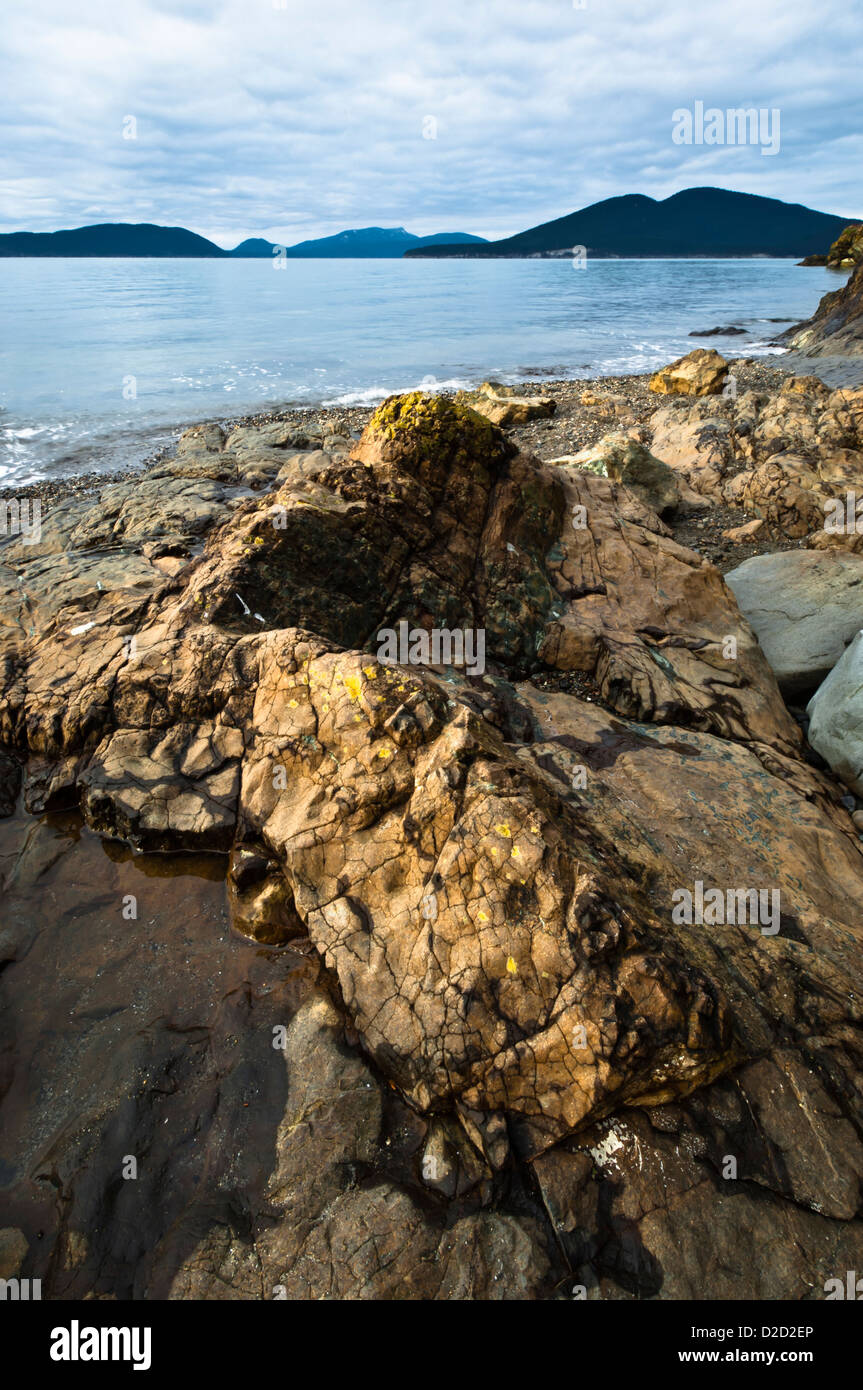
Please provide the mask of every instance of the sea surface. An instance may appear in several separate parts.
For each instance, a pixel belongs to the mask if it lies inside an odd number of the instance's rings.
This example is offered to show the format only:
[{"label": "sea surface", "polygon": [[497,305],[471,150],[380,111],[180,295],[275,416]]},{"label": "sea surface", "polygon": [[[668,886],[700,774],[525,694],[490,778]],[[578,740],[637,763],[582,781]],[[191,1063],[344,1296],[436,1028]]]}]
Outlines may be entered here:
[{"label": "sea surface", "polygon": [[[228,419],[284,406],[373,404],[393,391],[472,385],[489,376],[509,381],[629,374],[654,368],[697,346],[714,346],[728,356],[775,354],[770,340],[790,324],[810,316],[822,295],[846,277],[786,260],[527,260],[301,260],[278,267],[266,260],[0,259],[0,488],[96,469],[108,472],[140,463],[184,426],[205,419]],[[732,325],[745,329],[745,336],[692,338],[692,331]]]}]

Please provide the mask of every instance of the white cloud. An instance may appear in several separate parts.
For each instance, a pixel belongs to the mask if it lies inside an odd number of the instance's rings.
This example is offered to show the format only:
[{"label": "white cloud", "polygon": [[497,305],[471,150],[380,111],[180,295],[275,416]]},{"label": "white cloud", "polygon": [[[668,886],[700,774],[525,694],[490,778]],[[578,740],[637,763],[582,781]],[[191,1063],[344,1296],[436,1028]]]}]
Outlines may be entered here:
[{"label": "white cloud", "polygon": [[[697,10],[686,0],[590,0],[583,11],[567,0],[438,0],[434,6],[406,0],[291,0],[280,10],[269,0],[124,0],[86,0],[76,9],[63,0],[6,0],[0,79],[0,113],[7,173],[2,186],[2,228],[47,230],[97,220],[151,220],[189,227],[228,246],[250,233],[288,241],[372,223],[406,226],[420,233],[455,229],[502,236],[614,193],[640,192],[663,197],[683,187],[707,183],[777,196],[844,214],[863,213],[859,180],[863,107],[857,65],[863,17],[841,0],[727,0],[723,6]],[[671,141],[671,112],[700,98],[707,105],[781,108],[782,151],[769,160],[752,148],[675,146]],[[123,120],[131,114],[137,120],[137,140],[123,139]],[[437,139],[422,138],[427,115],[437,121]]]}]

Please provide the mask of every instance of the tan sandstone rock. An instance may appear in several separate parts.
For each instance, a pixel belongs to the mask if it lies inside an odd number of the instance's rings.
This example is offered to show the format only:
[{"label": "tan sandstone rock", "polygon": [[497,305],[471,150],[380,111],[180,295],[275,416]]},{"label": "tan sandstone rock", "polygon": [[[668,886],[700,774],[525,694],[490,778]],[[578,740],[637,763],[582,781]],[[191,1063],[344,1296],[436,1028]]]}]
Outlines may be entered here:
[{"label": "tan sandstone rock", "polygon": [[723,390],[729,369],[727,361],[713,349],[696,349],[655,373],[650,379],[650,389],[659,394],[702,396],[718,394]]}]

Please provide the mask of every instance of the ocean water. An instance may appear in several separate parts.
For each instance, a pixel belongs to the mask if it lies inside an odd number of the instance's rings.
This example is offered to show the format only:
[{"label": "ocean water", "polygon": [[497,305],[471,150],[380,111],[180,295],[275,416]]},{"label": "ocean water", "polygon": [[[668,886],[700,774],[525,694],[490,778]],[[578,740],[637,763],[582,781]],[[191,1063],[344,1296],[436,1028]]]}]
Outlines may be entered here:
[{"label": "ocean water", "polygon": [[[365,260],[288,261],[281,270],[269,261],[29,259],[0,259],[0,488],[92,469],[109,471],[138,463],[179,429],[200,420],[229,418],[280,406],[374,403],[393,391],[473,384],[490,375],[507,381],[620,374],[650,370],[701,344],[733,356],[771,354],[770,340],[788,324],[810,316],[822,294],[845,278],[821,268],[801,268],[791,260],[589,261],[581,267],[568,260],[491,261]],[[690,332],[734,324],[747,335],[696,340]]]}]

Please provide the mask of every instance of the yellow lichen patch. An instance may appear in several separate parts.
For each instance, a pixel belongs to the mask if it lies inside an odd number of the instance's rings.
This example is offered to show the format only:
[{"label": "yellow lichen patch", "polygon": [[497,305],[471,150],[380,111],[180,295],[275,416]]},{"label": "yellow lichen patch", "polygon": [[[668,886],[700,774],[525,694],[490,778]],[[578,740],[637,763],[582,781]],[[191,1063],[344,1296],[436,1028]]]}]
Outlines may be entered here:
[{"label": "yellow lichen patch", "polygon": [[508,956],[506,963],[506,968],[507,972],[513,975],[518,974],[518,968],[516,962],[512,956]]},{"label": "yellow lichen patch", "polygon": [[298,701],[295,699],[291,699],[288,703],[289,708],[298,708]]},{"label": "yellow lichen patch", "polygon": [[372,666],[367,666],[363,668],[365,674],[369,680],[377,679],[378,673],[376,669]]},{"label": "yellow lichen patch", "polygon": [[361,678],[357,675],[348,674],[344,676],[344,683],[353,702],[359,701],[362,691],[362,685]]},{"label": "yellow lichen patch", "polygon": [[487,915],[482,910],[478,914],[478,920],[483,923],[489,920]]},{"label": "yellow lichen patch", "polygon": [[393,750],[385,747],[377,751],[377,757],[382,758],[387,758],[393,756]]},{"label": "yellow lichen patch", "polygon": [[512,838],[512,833],[509,824],[505,822],[502,822],[494,827],[495,831],[502,836],[506,838]]}]

